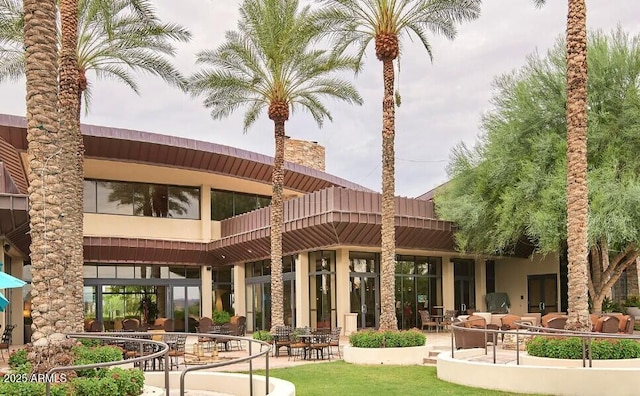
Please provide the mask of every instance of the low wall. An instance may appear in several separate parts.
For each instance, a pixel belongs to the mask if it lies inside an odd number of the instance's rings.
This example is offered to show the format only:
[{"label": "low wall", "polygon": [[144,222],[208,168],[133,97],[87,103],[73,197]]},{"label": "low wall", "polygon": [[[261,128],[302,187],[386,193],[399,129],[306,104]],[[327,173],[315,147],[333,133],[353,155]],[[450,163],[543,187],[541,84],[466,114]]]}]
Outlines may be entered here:
[{"label": "low wall", "polygon": [[[582,359],[561,359],[549,358],[530,356],[526,353],[522,353],[520,356],[520,365],[527,365],[551,367],[583,367],[583,363]],[[631,368],[640,369],[640,359],[608,359],[606,360],[592,360],[592,367],[603,368]],[[589,362],[587,359],[585,365],[589,367]]]},{"label": "low wall", "polygon": [[520,393],[544,394],[568,396],[600,396],[606,394],[614,394],[618,396],[637,396],[640,385],[640,368],[605,368],[559,367],[506,364],[497,364],[459,360],[463,358],[484,355],[484,349],[471,349],[455,352],[456,359],[451,358],[451,352],[443,352],[438,356],[437,365],[437,375],[439,379],[457,384],[480,388]]},{"label": "low wall", "polygon": [[[190,372],[185,375],[185,389],[211,391],[240,396],[250,396],[249,375],[245,374],[227,373],[204,371]],[[295,396],[295,386],[290,382],[271,377],[269,379],[270,390],[268,396]],[[164,372],[145,372],[145,384],[160,388],[164,388]],[[266,378],[263,376],[253,375],[253,384],[254,396],[266,396]],[[175,371],[169,373],[170,389],[179,389],[181,371]]]},{"label": "low wall", "polygon": [[397,348],[358,348],[348,345],[343,348],[343,358],[345,362],[356,364],[375,364],[404,365],[418,365],[423,364],[423,359],[428,356],[428,351],[432,348],[428,346],[424,346]]}]

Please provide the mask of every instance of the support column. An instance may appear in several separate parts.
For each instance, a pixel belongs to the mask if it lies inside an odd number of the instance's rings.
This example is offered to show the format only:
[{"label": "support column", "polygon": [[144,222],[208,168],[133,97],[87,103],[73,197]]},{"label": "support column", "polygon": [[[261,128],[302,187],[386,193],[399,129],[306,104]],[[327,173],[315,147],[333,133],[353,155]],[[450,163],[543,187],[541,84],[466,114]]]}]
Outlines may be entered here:
[{"label": "support column", "polygon": [[[24,336],[24,311],[23,288],[5,289],[6,295],[10,302],[7,310],[10,316],[7,318],[7,323],[17,325],[12,334],[12,345],[21,345],[25,343]],[[23,279],[23,272],[24,259],[21,257],[12,257],[11,262],[11,268],[5,268],[5,271],[10,271],[10,274],[16,278]],[[4,325],[1,329],[5,329]]]},{"label": "support column", "polygon": [[203,185],[201,185],[201,200],[200,204],[201,216],[201,239],[206,242],[212,241],[212,231],[211,208],[211,186],[206,184]]},{"label": "support column", "polygon": [[486,303],[486,261],[483,259],[475,259],[475,266],[474,270],[476,310],[482,312],[486,312],[487,308]]},{"label": "support column", "polygon": [[336,326],[342,327],[344,329],[346,327],[345,320],[345,314],[350,313],[350,294],[349,285],[350,281],[349,268],[349,249],[336,249],[336,310],[337,322]]},{"label": "support column", "polygon": [[295,263],[295,284],[296,290],[295,294],[296,302],[296,326],[301,327],[310,326],[309,290],[309,269],[308,252],[303,252],[298,254]]},{"label": "support column", "polygon": [[246,316],[246,293],[245,270],[245,264],[235,264],[232,270],[233,272],[233,287],[234,297],[232,303],[234,309],[235,315],[240,316]]},{"label": "support column", "polygon": [[459,310],[459,307],[455,307],[454,288],[454,265],[451,261],[451,257],[446,256],[442,258],[442,290],[443,304],[445,309],[454,309]]},{"label": "support column", "polygon": [[212,271],[210,266],[202,266],[201,269],[201,317],[212,317],[213,307],[212,278]]}]

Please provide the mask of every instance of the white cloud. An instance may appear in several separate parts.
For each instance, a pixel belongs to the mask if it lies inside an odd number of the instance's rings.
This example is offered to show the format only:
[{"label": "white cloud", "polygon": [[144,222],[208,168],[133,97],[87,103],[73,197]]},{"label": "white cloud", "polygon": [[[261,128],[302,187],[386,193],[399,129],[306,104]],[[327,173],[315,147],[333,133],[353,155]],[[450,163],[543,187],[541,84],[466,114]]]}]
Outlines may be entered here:
[{"label": "white cloud", "polygon": [[[536,9],[530,0],[490,0],[483,3],[482,16],[476,21],[460,26],[458,38],[452,42],[436,37],[431,38],[434,57],[433,64],[420,44],[408,41],[404,43],[401,64],[401,82],[402,106],[397,109],[396,160],[396,191],[398,195],[416,196],[446,181],[446,166],[451,148],[459,142],[475,143],[481,114],[490,108],[491,83],[497,75],[511,71],[524,64],[526,55],[537,50],[543,54],[565,30],[567,1],[549,1],[543,9]],[[273,155],[273,127],[265,115],[246,135],[242,133],[242,113],[237,113],[223,121],[213,121],[199,99],[194,99],[154,77],[140,76],[141,96],[137,96],[122,86],[109,81],[94,81],[94,100],[90,114],[82,122],[181,136],[233,146],[269,155]],[[287,133],[293,137],[317,141],[326,147],[327,172],[380,191],[382,67],[370,50],[364,70],[355,82],[365,100],[364,106],[350,107],[332,102],[327,103],[335,120],[319,130],[310,116],[302,112],[296,113],[287,126]],[[200,50],[214,48],[223,42],[225,31],[235,29],[240,1],[156,0],[155,4],[163,21],[180,23],[190,29],[194,37],[191,43],[180,45],[176,65],[187,74],[196,70],[195,55]],[[640,34],[640,1],[597,2],[589,1],[588,27],[609,31],[619,24],[629,33]],[[0,99],[0,113],[24,115],[24,84],[3,84]]]}]

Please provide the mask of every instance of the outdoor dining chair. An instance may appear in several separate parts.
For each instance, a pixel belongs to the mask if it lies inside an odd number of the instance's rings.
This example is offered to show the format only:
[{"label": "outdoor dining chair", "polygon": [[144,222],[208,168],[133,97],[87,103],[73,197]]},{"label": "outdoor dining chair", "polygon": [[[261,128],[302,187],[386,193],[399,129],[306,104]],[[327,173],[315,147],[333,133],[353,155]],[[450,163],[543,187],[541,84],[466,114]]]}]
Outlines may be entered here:
[{"label": "outdoor dining chair", "polygon": [[5,361],[4,354],[4,350],[10,351],[9,350],[9,346],[11,345],[12,339],[12,332],[16,325],[14,325],[8,324],[5,328],[5,329],[0,340],[0,356],[2,357],[3,361]]}]

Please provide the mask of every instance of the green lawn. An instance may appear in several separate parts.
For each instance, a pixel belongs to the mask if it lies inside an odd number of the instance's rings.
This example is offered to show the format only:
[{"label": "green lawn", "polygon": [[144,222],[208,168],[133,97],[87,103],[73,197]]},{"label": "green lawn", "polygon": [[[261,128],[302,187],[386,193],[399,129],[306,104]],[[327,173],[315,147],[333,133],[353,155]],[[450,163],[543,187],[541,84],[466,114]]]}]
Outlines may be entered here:
[{"label": "green lawn", "polygon": [[[329,363],[302,365],[293,367],[270,370],[270,376],[283,379],[291,382],[296,386],[296,396],[306,396],[347,395],[351,396],[388,395],[414,396],[435,395],[458,395],[489,396],[512,395],[513,393],[501,392],[467,387],[453,384],[437,379],[435,367],[423,366],[367,366],[350,364],[339,361]],[[264,370],[258,373],[264,376]]]}]

